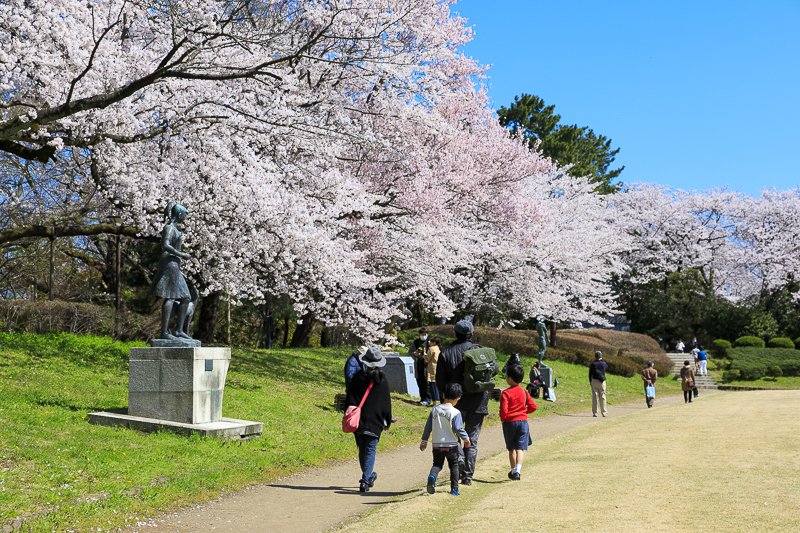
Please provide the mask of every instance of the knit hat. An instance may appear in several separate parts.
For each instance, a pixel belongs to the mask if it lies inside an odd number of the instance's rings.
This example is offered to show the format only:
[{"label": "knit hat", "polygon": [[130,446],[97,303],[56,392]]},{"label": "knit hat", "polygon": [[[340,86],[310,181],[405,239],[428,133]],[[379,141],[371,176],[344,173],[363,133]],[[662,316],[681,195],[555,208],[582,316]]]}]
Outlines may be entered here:
[{"label": "knit hat", "polygon": [[383,356],[380,348],[376,346],[369,346],[364,353],[359,356],[359,359],[366,367],[377,368],[385,366],[386,360]]},{"label": "knit hat", "polygon": [[455,324],[454,329],[454,333],[461,335],[467,335],[473,333],[474,329],[472,322],[467,320],[460,320]]}]

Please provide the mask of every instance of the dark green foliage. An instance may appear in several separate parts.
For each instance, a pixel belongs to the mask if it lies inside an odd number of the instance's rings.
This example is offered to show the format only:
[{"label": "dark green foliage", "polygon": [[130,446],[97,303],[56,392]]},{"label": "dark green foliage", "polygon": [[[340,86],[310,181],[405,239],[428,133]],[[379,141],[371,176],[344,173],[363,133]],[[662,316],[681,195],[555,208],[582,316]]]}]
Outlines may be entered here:
[{"label": "dark green foliage", "polygon": [[800,349],[800,337],[799,337],[794,340],[795,347],[796,349]]},{"label": "dark green foliage", "polygon": [[727,350],[731,348],[732,346],[730,342],[724,339],[715,339],[712,343],[712,345],[714,352],[717,356],[725,356]]},{"label": "dark green foliage", "polygon": [[723,381],[726,382],[736,381],[741,379],[741,371],[737,369],[730,369],[732,370],[727,370],[723,372],[722,377]]},{"label": "dark green foliage", "polygon": [[790,338],[782,337],[773,337],[767,342],[767,346],[771,348],[784,348],[791,349],[795,347],[794,342]]},{"label": "dark green foliage", "polygon": [[753,313],[749,324],[743,329],[742,334],[764,338],[770,338],[776,336],[778,333],[778,324],[774,317],[768,312],[759,310]]},{"label": "dark green foliage", "polygon": [[735,347],[749,347],[764,348],[765,344],[764,340],[759,337],[753,336],[741,336],[734,341]]},{"label": "dark green foliage", "polygon": [[767,376],[774,377],[781,377],[783,374],[782,368],[778,365],[770,365],[769,367],[768,365],[766,372]]},{"label": "dark green foliage", "polygon": [[[731,369],[723,374],[723,378],[727,381],[737,379],[749,381],[760,379],[766,376],[800,376],[800,351],[794,349],[778,348],[737,347],[728,350],[727,357],[731,359]],[[733,371],[739,371],[738,378],[734,377]],[[726,374],[731,379],[725,378]]]},{"label": "dark green foliage", "polygon": [[617,178],[624,168],[609,169],[619,151],[611,148],[611,140],[603,135],[596,135],[591,128],[559,124],[561,116],[555,113],[553,105],[546,105],[539,96],[523,94],[514,98],[514,102],[508,108],[502,107],[497,111],[501,125],[510,129],[514,135],[520,135],[526,139],[531,148],[537,146],[544,155],[556,161],[561,165],[572,165],[568,173],[575,177],[588,176],[596,183],[598,192],[605,193],[615,192],[619,187],[611,182]]}]

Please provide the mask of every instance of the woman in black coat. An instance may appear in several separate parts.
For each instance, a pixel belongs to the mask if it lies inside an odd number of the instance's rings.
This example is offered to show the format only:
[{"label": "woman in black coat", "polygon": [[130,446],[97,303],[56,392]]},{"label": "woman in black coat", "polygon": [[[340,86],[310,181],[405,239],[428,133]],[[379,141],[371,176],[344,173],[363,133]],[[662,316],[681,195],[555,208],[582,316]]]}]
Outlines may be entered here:
[{"label": "woman in black coat", "polygon": [[378,476],[374,469],[378,443],[383,429],[390,426],[392,418],[390,393],[388,383],[381,368],[387,363],[378,347],[373,346],[367,349],[359,358],[364,367],[363,371],[357,372],[347,388],[346,407],[353,406],[358,406],[371,384],[372,386],[361,410],[359,426],[354,435],[359,452],[359,461],[362,472],[362,476],[359,483],[359,492],[367,492],[373,485]]}]

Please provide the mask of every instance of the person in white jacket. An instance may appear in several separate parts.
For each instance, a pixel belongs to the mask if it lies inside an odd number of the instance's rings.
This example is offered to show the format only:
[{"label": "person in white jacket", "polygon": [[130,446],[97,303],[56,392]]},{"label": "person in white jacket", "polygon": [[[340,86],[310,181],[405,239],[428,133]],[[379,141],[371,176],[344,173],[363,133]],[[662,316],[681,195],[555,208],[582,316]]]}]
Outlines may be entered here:
[{"label": "person in white jacket", "polygon": [[443,393],[444,401],[432,409],[425,426],[420,445],[420,450],[425,451],[430,437],[432,443],[433,459],[433,464],[427,480],[427,491],[431,494],[435,493],[435,487],[438,475],[443,468],[446,458],[450,471],[451,495],[459,496],[459,471],[458,452],[459,438],[463,443],[463,447],[468,448],[472,445],[465,429],[460,411],[454,407],[462,395],[461,385],[457,383],[448,383],[445,387]]}]

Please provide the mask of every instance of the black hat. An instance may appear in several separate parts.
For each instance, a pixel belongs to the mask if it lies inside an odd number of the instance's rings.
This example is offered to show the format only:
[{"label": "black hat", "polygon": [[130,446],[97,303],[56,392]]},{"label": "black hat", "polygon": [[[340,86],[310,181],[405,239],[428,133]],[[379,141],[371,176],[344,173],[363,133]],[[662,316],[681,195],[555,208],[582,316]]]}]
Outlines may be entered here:
[{"label": "black hat", "polygon": [[383,356],[380,348],[376,346],[369,346],[364,353],[359,356],[359,360],[367,367],[377,368],[385,366],[386,360]]}]

